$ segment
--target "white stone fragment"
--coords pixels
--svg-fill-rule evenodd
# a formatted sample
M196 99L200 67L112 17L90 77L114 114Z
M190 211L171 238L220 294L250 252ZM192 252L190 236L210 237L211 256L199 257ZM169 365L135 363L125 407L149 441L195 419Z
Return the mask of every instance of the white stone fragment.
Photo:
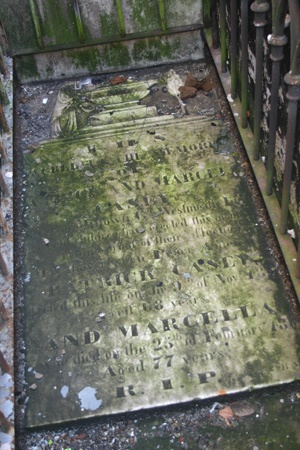
M68 396L69 391L69 387L65 385L64 385L61 390L62 391L60 391L63 398L66 398L67 394Z
M81 391L79 392L78 396L81 402L81 407L85 409L94 411L100 407L102 403L102 399L98 400L96 397L97 390L94 388L90 387L86 387Z
M288 230L287 232L294 240L296 237L294 229L290 229L292 230Z

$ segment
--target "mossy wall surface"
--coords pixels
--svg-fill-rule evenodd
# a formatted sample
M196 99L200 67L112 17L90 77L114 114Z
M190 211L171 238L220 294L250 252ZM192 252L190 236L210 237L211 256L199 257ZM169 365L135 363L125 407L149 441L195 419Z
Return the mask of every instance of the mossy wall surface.
M36 17L40 24L42 38L45 46L48 50L56 46L81 45L79 37L73 3L68 0L34 0L36 7ZM0 7L0 14L8 39L12 54L21 54L28 52L39 52L40 48L37 39L29 1L17 0L1 0ZM86 44L92 44L96 40L120 36L120 24L117 9L116 1L94 0L78 0L79 7ZM161 21L158 0L121 0L120 7L122 12L126 35L147 32L161 29ZM165 0L165 15L167 28L202 23L202 2L195 0L188 0L184 3L178 0Z
M114 71L126 70L133 67L138 68L146 67L163 63L196 60L203 58L203 44L198 30L193 32L174 34L166 36L120 42L115 43L67 50L48 53L40 53L33 55L29 55L16 57L16 67L19 78L21 82L28 82L53 79L62 79L68 77L91 74L104 73Z
M199 59L203 57L203 45L199 31L174 35L174 27L196 25L200 28L202 21L202 3L195 0L189 0L183 5L179 0L166 0L164 10L167 33L162 32L162 19L158 0L122 0L118 10L116 1L95 0L79 1L80 19L75 14L73 3L66 0L34 0L36 8L35 18L40 27L39 40L29 3L16 0L12 8L10 0L2 0L0 6L0 16L7 34L11 53L18 56L16 65L18 77L21 82L55 79L130 68L138 68L168 62L175 62ZM148 37L152 32L155 37Z
M30 10L29 2L21 0L14 0L13 2L4 0L0 2L0 11L1 21L5 30L8 39L11 53L15 53L18 49L30 48L38 50L38 45L34 30L34 25Z

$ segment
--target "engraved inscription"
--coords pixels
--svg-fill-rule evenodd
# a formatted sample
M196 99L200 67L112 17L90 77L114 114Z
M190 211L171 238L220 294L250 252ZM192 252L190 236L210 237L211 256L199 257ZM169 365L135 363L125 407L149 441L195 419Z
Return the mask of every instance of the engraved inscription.
M237 160L222 121L207 118L187 116L182 119L149 115L137 101L148 94L148 85L143 82L133 82L109 91L103 87L91 91L92 103L106 104L106 110L91 116L91 126L83 126L87 111L81 110L75 138L67 137L46 143L25 158L26 188L24 192L25 277L27 368L27 381L32 385L35 371L45 374L36 391L30 392L27 408L27 425L32 426L159 406L243 390L248 387L272 385L293 378L300 370L296 347L296 327L285 300L283 291L255 212L242 167ZM87 387L95 389L99 407L94 411L81 408L78 395ZM116 110L122 114L124 122L109 122ZM64 385L70 387L66 399L60 393ZM48 403L56 404L55 416ZM71 123L69 115L59 123Z

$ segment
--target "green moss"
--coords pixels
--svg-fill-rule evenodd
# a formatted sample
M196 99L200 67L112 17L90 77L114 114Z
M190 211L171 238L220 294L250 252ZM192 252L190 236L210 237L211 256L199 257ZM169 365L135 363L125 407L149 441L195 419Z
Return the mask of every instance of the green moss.
M160 29L160 24L159 9L157 4L153 4L153 0L147 1L149 0L131 0L130 4L135 25L135 32L142 31L146 31L151 30Z
M106 45L103 53L103 57L104 63L108 66L119 67L117 66L124 67L129 66L131 62L130 54L129 53L128 48L126 44L120 43L113 43L115 44Z
M21 6L18 11L17 5L14 3L12 6L11 0L0 1L0 13L1 19L9 44L10 49L13 54L25 48L33 49L39 51L39 47L37 41L32 18L29 1L27 2L20 2ZM23 20L25 16L27 20Z
M134 43L133 54L133 58L136 63L142 59L150 61L158 61L166 59L173 60L178 56L178 51L180 47L180 43L177 39L172 42L156 37L141 40Z
M34 80L39 79L39 75L34 55L28 55L26 56L16 57L16 68L18 76L21 79Z
M84 68L88 69L92 73L98 70L101 63L101 60L98 49L93 47L88 48L80 49L76 50L72 50L68 52L68 56L72 61L76 68Z
M119 33L119 29L118 24L115 17L113 13L112 14L108 14L104 11L102 11L100 15L101 33L102 37L118 35Z
M43 34L49 36L51 44L62 44L66 43L75 42L79 40L77 30L75 16L72 3L68 4L63 8L60 0L48 0L44 8L47 19L43 23Z
M117 124L117 128L84 126L85 114L82 110L87 95L94 116L99 116L104 99L114 104L111 114L129 109L127 96L145 97L150 90L146 82L128 82L118 86L87 88L82 95L69 84L62 91L70 100L61 115L61 125L68 134L68 139L49 142L25 157L26 186L24 211L26 270L27 325L29 364L37 370L36 358L40 363L49 360L48 349L54 357L61 356L61 348L49 348L49 336L78 335L84 330L100 330L102 339L97 344L99 359L82 364L79 370L73 362L79 350L84 357L86 350L68 345L65 372L58 373L59 385L53 371L40 372L56 386L65 384L71 367L84 384L92 366L97 369L90 379L97 388L101 378L101 397L111 406L117 379L105 369L109 363L113 368L128 364L128 357L143 359L146 370L124 380L147 393L147 406L157 405L157 392L151 383L161 387L160 396L167 403L217 394L220 388L232 392L246 387L270 384L293 378L294 366L279 374L278 362L298 366L294 330L281 315L285 309L276 310L275 281L269 277L270 267L265 259L259 261L253 256L260 251L260 241L267 245L254 223L253 205L239 166L231 152L222 155L210 144L224 135L223 125L212 127L210 119L159 117L150 120L134 121L134 111L143 109L142 104L131 110L131 116ZM108 363L105 355L113 350L119 353L119 358ZM66 418L79 417L68 408L64 413ZM41 412L40 396L38 402L29 407ZM120 95L126 96L126 103L120 107ZM156 42L152 46L153 52L157 51Z
M53 67L49 65L48 65L46 70L48 77L51 77L54 73Z

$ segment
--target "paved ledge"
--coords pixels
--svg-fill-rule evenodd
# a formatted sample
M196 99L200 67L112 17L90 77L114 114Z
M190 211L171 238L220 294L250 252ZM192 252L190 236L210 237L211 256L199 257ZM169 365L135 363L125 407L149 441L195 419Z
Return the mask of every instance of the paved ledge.
M266 179L267 171L261 158L256 162L253 158L253 149L254 137L250 126L246 129L241 128L241 102L237 96L237 99L228 103L231 109L246 151L250 161L258 184L276 235L278 241L286 263L295 291L300 302L300 279L295 278L297 256L297 252L292 239L289 234L282 236L279 231L281 211L278 201L274 193L270 196L266 196ZM212 38L211 29L205 29L205 36L222 84L226 95L231 94L231 81L230 72L222 73L221 68L221 48L215 49L212 46Z

